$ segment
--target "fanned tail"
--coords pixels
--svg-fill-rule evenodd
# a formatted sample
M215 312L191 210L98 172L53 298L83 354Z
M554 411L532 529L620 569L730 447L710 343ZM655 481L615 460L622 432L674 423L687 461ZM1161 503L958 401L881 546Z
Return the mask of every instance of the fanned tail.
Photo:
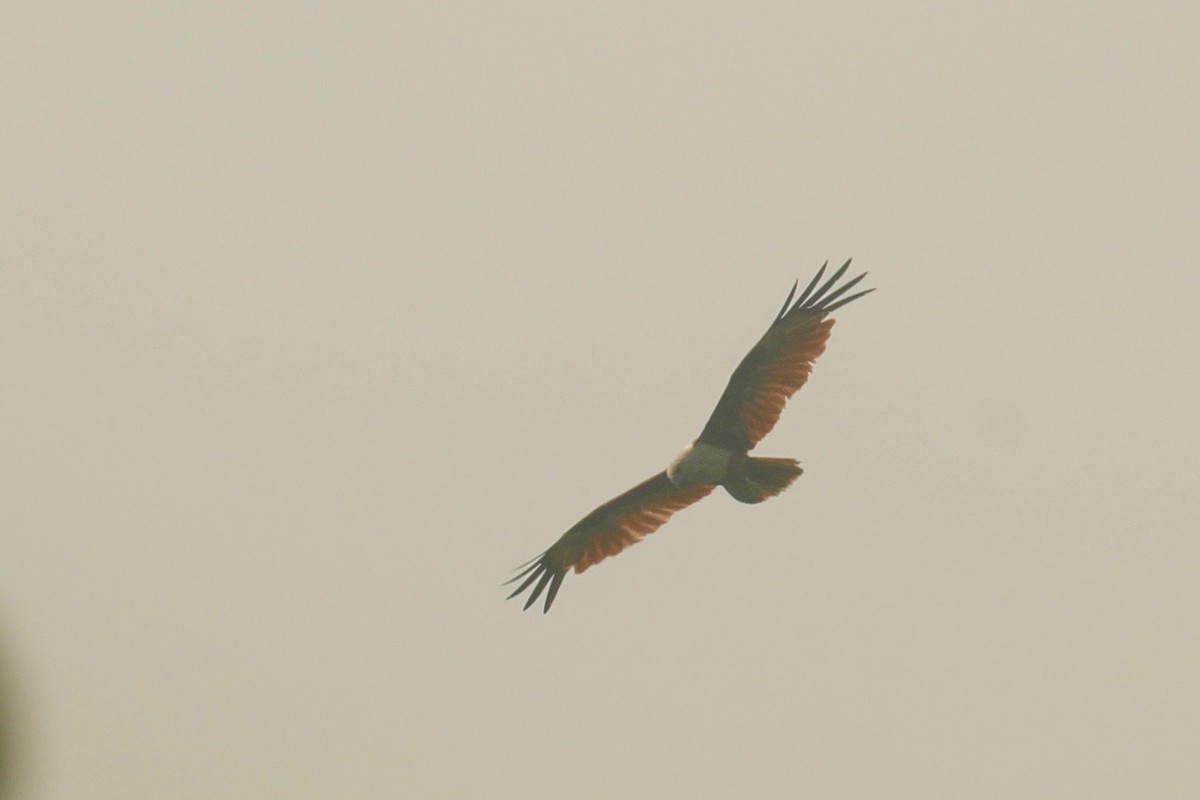
M744 503L758 503L781 493L799 477L803 471L796 460L788 458L748 457L723 484L727 491L737 500Z

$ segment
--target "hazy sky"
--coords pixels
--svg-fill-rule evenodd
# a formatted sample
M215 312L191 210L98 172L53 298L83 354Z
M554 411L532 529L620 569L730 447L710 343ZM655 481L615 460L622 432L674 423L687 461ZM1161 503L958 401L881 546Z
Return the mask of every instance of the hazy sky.
M0 611L20 779L29 798L928 798L1200 797L1200 342L1197 228L1200 221L1200 16L1192 3L872 4L607 4L573 4L7 4L0 14L0 421ZM565 583L551 614L522 613L499 583L594 506L660 469L698 433L735 364L771 320L793 280L851 255L878 291L840 311L830 347L759 453L801 458L807 473L781 497L750 508L718 492L621 556Z

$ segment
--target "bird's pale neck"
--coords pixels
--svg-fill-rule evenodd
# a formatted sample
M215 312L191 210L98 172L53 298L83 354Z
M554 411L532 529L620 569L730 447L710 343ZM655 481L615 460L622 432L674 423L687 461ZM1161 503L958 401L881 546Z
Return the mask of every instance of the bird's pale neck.
M699 484L718 484L726 477L729 465L733 455L731 451L703 442L695 441L678 454L666 470L667 476L675 486L681 487Z

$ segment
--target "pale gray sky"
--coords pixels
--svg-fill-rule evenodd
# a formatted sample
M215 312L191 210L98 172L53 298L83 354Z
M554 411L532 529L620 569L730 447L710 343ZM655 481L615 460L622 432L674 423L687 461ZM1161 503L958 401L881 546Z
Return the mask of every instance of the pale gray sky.
M1200 25L1193 3L958 4L559 4L23 4L1 11L0 334L0 612L24 793L30 798L503 797L1187 798L1200 794L1200 472L1197 254ZM594 506L655 472L698 433L733 367L770 321L793 280L851 255L878 291L842 310L828 351L759 453L801 458L807 473L783 496L752 508L716 493L628 552L565 584L551 614L521 613L499 583Z

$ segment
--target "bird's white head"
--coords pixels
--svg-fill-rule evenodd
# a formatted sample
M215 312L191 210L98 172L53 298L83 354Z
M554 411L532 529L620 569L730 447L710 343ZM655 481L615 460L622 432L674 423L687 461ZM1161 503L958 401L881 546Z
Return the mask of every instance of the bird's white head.
M679 453L667 468L666 472L668 477L676 487L681 487L699 484L719 484L726 476L733 452L697 440Z

